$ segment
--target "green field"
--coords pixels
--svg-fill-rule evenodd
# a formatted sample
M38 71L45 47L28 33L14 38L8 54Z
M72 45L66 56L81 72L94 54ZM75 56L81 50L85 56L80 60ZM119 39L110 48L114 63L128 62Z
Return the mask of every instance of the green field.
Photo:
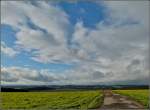
M145 106L147 109L149 106L149 90L148 89L146 90L114 90L114 92L127 96L139 102Z
M102 97L102 93L99 91L70 91L66 92L4 92L0 93L2 98L2 109L70 109L68 108L81 109L98 108L101 104L103 99Z

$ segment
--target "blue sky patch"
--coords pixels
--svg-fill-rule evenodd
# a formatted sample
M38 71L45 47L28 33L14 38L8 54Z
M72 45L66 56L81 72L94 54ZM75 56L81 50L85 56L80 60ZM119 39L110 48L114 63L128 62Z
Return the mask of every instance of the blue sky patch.
M95 25L99 22L105 19L105 15L103 11L104 11L105 7L101 5L94 2L86 1L87 2L83 1L78 1L74 3L75 2L67 2L63 1L57 4L57 5L61 7L69 16L69 18L72 24L76 24L77 22L82 21L85 27L94 28L95 28Z
M13 46L15 41L16 41L16 34L15 36L16 33L12 28L11 26L2 24L1 27L1 41L5 42L8 46Z

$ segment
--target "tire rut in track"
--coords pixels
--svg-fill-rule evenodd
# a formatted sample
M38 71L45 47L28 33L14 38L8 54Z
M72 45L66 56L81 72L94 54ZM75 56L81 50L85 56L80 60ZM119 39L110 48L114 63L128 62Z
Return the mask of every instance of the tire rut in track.
M125 96L123 96L119 94L114 93L110 90L105 90L103 91L104 93L104 100L103 104L100 109L101 110L108 110L112 109L116 110L121 109L132 109L141 110L145 108L140 104L137 102L133 100L131 100Z

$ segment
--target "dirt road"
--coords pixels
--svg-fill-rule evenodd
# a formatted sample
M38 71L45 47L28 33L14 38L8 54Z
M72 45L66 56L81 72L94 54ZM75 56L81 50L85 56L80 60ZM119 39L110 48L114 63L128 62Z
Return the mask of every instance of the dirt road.
M144 107L140 104L135 101L131 100L128 98L124 96L117 94L114 93L110 90L104 90L104 100L103 104L100 109L101 110L108 110L112 109L114 110L125 109L129 109L142 110Z

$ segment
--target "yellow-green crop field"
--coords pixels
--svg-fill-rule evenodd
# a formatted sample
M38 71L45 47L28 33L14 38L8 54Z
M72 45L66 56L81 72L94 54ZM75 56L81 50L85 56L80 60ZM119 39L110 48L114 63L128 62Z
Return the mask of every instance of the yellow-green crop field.
M149 90L147 89L143 90L145 89L141 90L114 90L114 92L119 93L119 94L127 96L139 102L145 106L147 109L149 106Z
M82 109L97 108L101 105L103 98L101 91L70 91L66 92L4 92L0 93L2 100L2 109L39 109L71 109L69 108L78 109Z

